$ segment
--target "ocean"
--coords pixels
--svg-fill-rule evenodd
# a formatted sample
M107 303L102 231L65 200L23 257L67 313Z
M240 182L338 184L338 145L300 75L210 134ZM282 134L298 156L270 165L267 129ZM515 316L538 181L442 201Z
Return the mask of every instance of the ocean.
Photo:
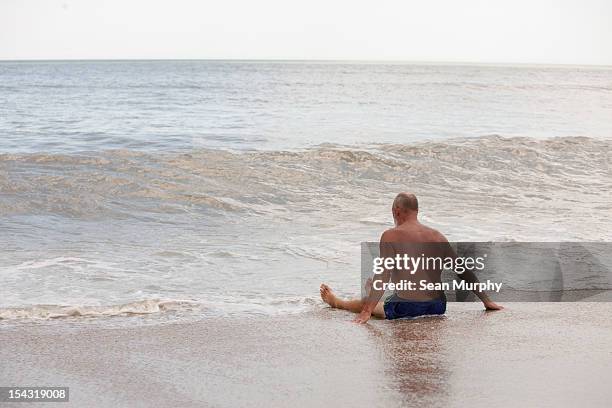
M452 241L608 241L612 240L612 69L577 67L473 66L304 62L142 61L75 61L67 62L0 62L0 319L16 320L70 316L102 316L148 314L182 319L186 316L285 315L319 307L318 286L323 280L344 295L359 294L360 242L377 240L383 230L393 225L389 207L396 193L407 190L419 196L421 220L438 229Z

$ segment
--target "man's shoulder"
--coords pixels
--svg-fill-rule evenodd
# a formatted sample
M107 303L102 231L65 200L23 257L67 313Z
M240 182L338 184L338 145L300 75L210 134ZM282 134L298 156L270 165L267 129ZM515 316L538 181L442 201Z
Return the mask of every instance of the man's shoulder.
M390 242L397 241L399 237L399 232L397 228L398 227L396 227L385 230L382 234L381 237L381 241L384 242Z
M381 236L381 242L432 242L447 243L448 241L446 237L440 232L434 228L420 224L417 228L406 229L399 227L390 228L384 231Z
M437 229L430 227L425 226L426 230L427 230L427 234L430 240L430 242L438 242L442 243L444 242L448 242L447 238L440 232Z

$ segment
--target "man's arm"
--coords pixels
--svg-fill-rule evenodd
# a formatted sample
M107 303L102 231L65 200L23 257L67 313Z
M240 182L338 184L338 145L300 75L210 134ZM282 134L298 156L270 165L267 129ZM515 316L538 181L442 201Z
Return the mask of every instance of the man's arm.
M484 304L486 310L500 310L504 308L492 301L484 291L477 289L472 290ZM478 283L479 281L475 274L470 270L466 270L466 271L457 275L462 279L469 283Z
M361 311L353 321L353 322L361 324L366 323L371 317L373 311L383 295L385 291L382 287L382 284L390 281L392 270L384 268L383 272L372 277L373 283L369 294L364 301L364 303ZM392 233L389 231L385 231L381 236L379 248L379 254L383 259L388 258L392 258L395 256L395 252L389 240ZM374 285L374 281L381 281L379 285ZM382 288L380 289L375 289L375 286Z
M499 310L503 309L503 306L498 305L489 298L486 292L478 289L474 289L473 291L478 298L482 301L484 306L486 310ZM466 270L462 273L457 273L460 279L464 280L469 283L479 283L478 277L474 274L472 270ZM450 244L443 235L444 240L448 245L448 250L450 251L450 255L454 260L457 258L457 254ZM478 285L473 286L478 288Z

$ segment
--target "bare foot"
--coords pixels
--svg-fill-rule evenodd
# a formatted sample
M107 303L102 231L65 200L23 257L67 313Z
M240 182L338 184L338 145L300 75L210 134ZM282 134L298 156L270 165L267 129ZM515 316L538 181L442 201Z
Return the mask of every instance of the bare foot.
M321 284L320 289L320 293L322 300L333 308L336 308L337 302L338 299L331 289L330 287L325 284Z

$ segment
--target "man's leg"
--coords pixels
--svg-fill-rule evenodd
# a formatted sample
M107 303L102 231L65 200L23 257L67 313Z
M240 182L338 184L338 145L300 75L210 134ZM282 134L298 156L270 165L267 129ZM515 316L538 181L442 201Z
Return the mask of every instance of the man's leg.
M363 307L363 300L358 298L352 299L341 299L334 294L330 287L325 284L321 284L320 289L321 298L326 303L332 307L349 311L355 313L360 313ZM378 302L372 313L373 316L385 319L383 302Z

